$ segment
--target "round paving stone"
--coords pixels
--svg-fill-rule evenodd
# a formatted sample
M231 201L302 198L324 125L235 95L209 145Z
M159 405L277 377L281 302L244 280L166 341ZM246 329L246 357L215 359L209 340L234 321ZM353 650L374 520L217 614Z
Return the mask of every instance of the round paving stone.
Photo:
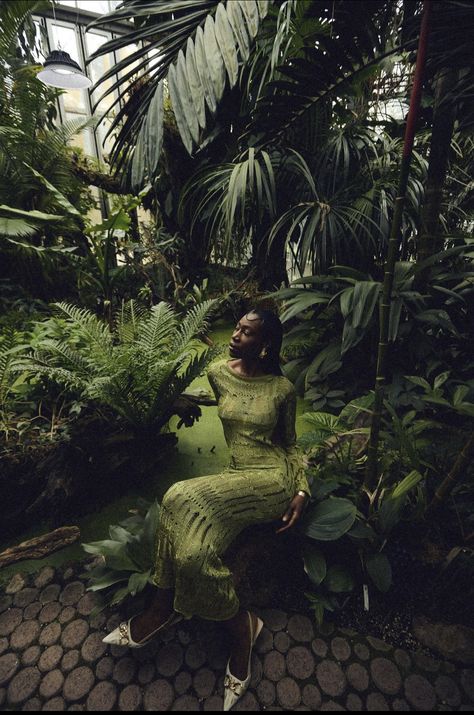
M311 647L315 655L321 658L326 658L328 651L328 647L325 641L319 638L312 641Z
M9 685L7 695L7 701L9 705L14 706L20 705L32 697L35 693L38 687L41 677L41 675L38 669L31 667L22 670L14 676Z
M470 701L474 702L474 670L468 669L463 669L461 672L461 684Z
M26 578L21 574L15 574L10 581L5 590L6 595L12 595L16 594L20 591L25 588L26 584Z
M61 586L57 584L51 584L45 588L40 594L39 601L44 605L51 602L57 601L61 591Z
M63 694L66 701L70 703L80 700L90 691L93 686L95 678L91 669L83 666L75 669L67 675L63 690Z
M109 682L104 681L96 685L90 693L87 699L87 711L110 711L114 709L117 698L117 691L115 685Z
M156 666L158 674L165 677L172 677L179 671L183 663L183 648L177 643L170 643L161 648L156 658Z
M25 588L14 596L13 603L15 607L23 608L23 609L30 605L38 596L39 590L34 588Z
M284 656L280 652L273 651L265 655L263 668L265 676L270 680L276 682L282 679L286 673L286 664Z
M60 645L55 645L48 648L44 652L41 656L38 665L39 670L42 672L48 672L53 670L57 668L63 656L64 651Z
M386 711L390 710L389 706L385 698L382 694L378 693L372 693L367 696L366 707L367 711Z
M290 647L291 641L287 633L283 632L279 632L275 634L274 641L274 647L280 652L284 654L287 653Z
M201 647L196 644L192 644L186 649L185 656L185 661L188 667L193 670L197 670L203 666L206 661L207 656Z
M357 643L354 647L354 651L357 657L361 660L365 661L369 660L370 656L370 652L366 645L359 643Z
M357 663L352 663L347 669L346 674L349 684L358 691L361 692L367 690L369 683L369 675L365 667Z
M47 624L51 623L57 619L61 610L61 605L56 601L44 605L39 615L38 619L40 623Z
M83 616L89 616L97 606L99 603L99 599L97 594L89 592L82 596L76 606L78 613Z
M274 640L272 632L267 628L264 627L261 632L255 646L255 650L260 654L264 654L271 651L273 647Z
M354 693L350 693L346 700L346 710L351 711L363 711L363 703L360 697Z
M190 674L185 671L181 671L176 677L174 683L174 687L177 694L181 695L187 692L190 688L192 684L192 678Z
M320 708L322 700L321 694L318 688L314 685L310 684L304 686L302 693L302 703L312 710L317 710Z
M9 643L7 638L0 638L0 655L3 655L8 649L9 651Z
M81 598L84 594L85 590L84 584L78 581L68 584L62 592L59 599L61 603L65 606L71 606L77 603Z
M396 649L394 653L394 657L395 661L402 671L406 672L410 670L411 666L411 659L408 653L400 649Z
M378 638L373 637L368 635L367 640L374 649L383 652L388 652L392 650L392 648L389 644Z
M200 711L200 706L199 701L194 697L190 695L183 695L176 700L172 707L172 711Z
M263 612L262 616L266 627L273 632L277 632L283 630L286 626L288 622L288 617L286 613L280 610L274 609L268 609Z
M40 624L36 621L26 621L18 626L10 637L10 645L13 650L23 650L29 647L36 641L41 629Z
M310 619L305 616L297 614L292 616L289 620L287 629L290 636L296 640L302 642L311 642L314 638L314 629Z
M63 625L70 623L74 619L75 619L77 614L75 608L71 606L67 606L62 609L58 617L58 621Z
M324 703L323 703L320 709L322 711L344 711L345 709L344 707L337 703L333 701L328 701Z
M81 655L84 661L89 664L94 663L102 657L107 649L107 645L103 641L103 634L95 632L88 636L83 645L81 651Z
M442 703L451 706L456 707L460 705L462 700L460 691L456 683L448 676L439 676L435 682L435 690L438 697Z
M397 666L391 661L385 658L376 658L371 662L370 669L371 675L374 682L378 689L382 691L384 694L395 695L399 692L402 684L402 680Z
M79 664L80 654L78 650L73 650L67 652L63 657L61 663L61 670L67 673L73 670Z
M139 667L138 674L138 680L140 684L145 685L151 682L155 676L155 666L153 662L149 661L149 662L142 663Z
M440 667L440 662L434 659L427 656L423 653L416 653L414 657L415 659L415 663L419 668L428 672L433 673L438 672Z
M39 698L34 698L30 700L29 700L23 705L22 710L23 711L32 711L37 712L41 710L41 702Z
M85 705L75 704L67 708L67 711L85 711Z
M308 648L300 646L291 648L286 657L286 661L289 674L301 680L304 680L308 678L314 673L315 661L313 656Z
M6 690L4 689L0 689L0 708L3 707L4 704L6 699Z
M21 657L21 662L24 667L31 667L37 664L41 654L41 648L38 646L32 646L25 651L24 651Z
M128 685L120 694L118 706L119 710L129 712L142 710L142 694L138 685Z
M36 619L38 618L39 614L42 609L42 605L37 601L35 601L25 608L23 615L23 619L24 621Z
M62 688L64 683L64 676L60 670L56 669L46 674L42 679L40 685L39 693L43 698L48 699L52 698L58 695Z
M259 656L252 652L251 663L251 677L250 688L254 689L257 687L263 676L263 666Z
M411 709L408 703L403 699L395 699L392 703L392 710L397 711L410 711Z
M120 685L128 685L133 679L135 675L137 666L136 661L129 657L124 657L118 661L115 665L112 677L113 680Z
M267 707L271 705L275 702L276 696L276 689L274 683L268 680L262 680L259 684L257 688L257 696L259 701L263 706Z
M95 615L88 618L89 623L91 629L98 630L102 630L106 623L106 617L103 613L99 613ZM148 650L145 647L144 650Z
M114 658L108 656L103 658L97 663L95 671L96 677L100 680L106 680L111 678L114 669L115 663Z
M62 697L55 697L44 704L41 711L66 711L66 703Z
M278 701L283 708L288 709L295 709L301 702L301 692L297 682L287 676L277 683L277 687L276 688Z
M348 642L345 638L337 637L332 640L331 645L331 649L334 656L338 661L345 661L349 659L351 654L351 650L350 646Z
M10 681L17 671L19 667L19 660L16 654L9 653L5 655L0 657L0 687L6 685Z
M13 597L8 595L2 595L4 596L0 596L0 614L9 609L12 605L13 601Z
M83 643L89 632L89 625L86 621L78 619L67 625L62 634L61 638L61 642L64 648L69 649L74 649L79 647Z
M168 710L171 706L174 700L174 694L172 686L165 680L161 679L162 680L157 680L148 685L144 694L144 707L145 711L161 711Z
M10 636L13 632L20 624L22 620L22 611L17 608L11 608L0 615L0 636L4 637L6 636Z
M340 666L332 661L325 660L318 664L316 671L319 685L323 691L325 693L334 697L343 695L346 685L346 678Z
M61 627L59 623L55 622L45 627L41 632L39 636L39 644L43 646L50 646L55 644L59 639L61 635Z
M223 697L216 695L205 700L204 705L204 711L214 711L214 712L223 710Z
M193 686L196 693L199 698L209 697L213 693L216 683L216 676L210 669L204 668L197 671L197 672L193 679Z
M42 589L48 585L53 581L55 576L55 572L54 568L48 566L43 568L39 573L35 579L34 584L37 588Z
M233 711L249 711L254 712L260 709L257 701L254 695L248 691L244 696L240 699L236 705L234 706ZM273 709L272 707L268 709Z
M436 703L436 694L434 689L425 677L418 675L411 675L406 678L404 686L406 699L416 710L433 710Z

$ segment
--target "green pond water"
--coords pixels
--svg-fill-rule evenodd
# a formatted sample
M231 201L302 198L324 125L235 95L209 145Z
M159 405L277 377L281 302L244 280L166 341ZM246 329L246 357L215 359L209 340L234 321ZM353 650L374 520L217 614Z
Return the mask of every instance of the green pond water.
M129 516L129 510L135 508L138 498L143 498L149 501L156 499L160 501L167 489L176 481L220 472L228 465L229 455L215 407L202 407L202 418L191 428L182 428L177 431L178 439L177 451L171 454L168 462L161 464L159 472L138 490L133 490L103 506L98 510L76 520L75 525L79 525L81 532L81 542L85 543L107 538L109 525L116 524ZM84 552L80 543L55 553L41 560L26 560L0 570L0 585L9 580L13 574L19 572L32 573L48 565L57 567L84 557ZM232 326L220 323L216 325L211 336L215 343L225 346L229 340ZM298 435L302 433L308 428L301 416L308 408L304 400L298 400L297 420L296 427ZM21 541L40 535L48 529L40 526L34 530L26 531L21 538L9 543L0 545L1 550ZM203 387L209 391L208 379L204 376L199 378L193 383L192 388ZM176 430L177 418L171 421L171 431Z

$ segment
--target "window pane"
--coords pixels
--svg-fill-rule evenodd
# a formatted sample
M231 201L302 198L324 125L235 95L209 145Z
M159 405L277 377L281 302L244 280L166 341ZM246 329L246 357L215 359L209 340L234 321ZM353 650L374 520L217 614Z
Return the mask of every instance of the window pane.
M88 73L94 84L110 69L114 67L114 55L110 53L97 58L88 65ZM111 39L111 35L106 35L93 32L86 32L86 41L87 53L90 56L106 42ZM116 79L115 74L112 77L102 84L97 91L92 94L93 103L108 89L112 86ZM112 104L115 97L115 93L110 93L98 106L96 113L104 113Z
M76 8L76 4L75 0L58 0L60 5L70 6L71 7Z
M109 7L108 0L78 0L78 7L85 10L99 14L105 14L109 12Z
M61 49L69 53L72 59L82 66L80 55L78 49L75 29L56 24L52 25L54 49ZM66 90L63 96L64 105L66 112L83 113L87 113L87 95L85 90L73 89L75 90Z
M81 147L87 156L95 156L95 148L91 128L87 128L75 135L71 141L71 145ZM75 120L85 120L88 118L78 114L66 112L66 121Z

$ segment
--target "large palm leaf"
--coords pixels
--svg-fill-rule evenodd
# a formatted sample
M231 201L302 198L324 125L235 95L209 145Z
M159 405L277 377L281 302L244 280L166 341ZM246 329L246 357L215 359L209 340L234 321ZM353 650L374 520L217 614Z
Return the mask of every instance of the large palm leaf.
M189 153L202 143L209 116L214 114L227 86L235 87L239 74L239 65L248 60L254 39L268 10L268 0L139 0L125 0L118 10L94 22L99 26L113 20L125 19L133 21L134 26L131 31L104 44L91 59L112 51L122 50L133 44L139 47L101 77L95 90L120 72L120 78L112 83L97 100L97 104L110 93L119 91L111 109L128 95L123 107L118 111L108 133L113 134L119 128L112 152L112 160L119 169L124 165L134 189L140 187L148 176L152 178L156 172L163 142L163 102L164 80L167 85L180 135Z

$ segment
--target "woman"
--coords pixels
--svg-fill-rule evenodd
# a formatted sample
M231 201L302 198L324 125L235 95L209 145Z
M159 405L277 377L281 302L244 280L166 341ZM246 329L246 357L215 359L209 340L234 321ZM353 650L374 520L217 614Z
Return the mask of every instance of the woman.
M230 468L223 473L180 482L171 487L163 499L159 532L157 536L157 556L154 580L158 590L155 601L149 609L125 623L103 640L108 643L140 647L147 643L158 631L196 615L205 619L223 622L230 634L233 646L225 680L224 710L229 710L246 691L250 682L251 651L263 625L254 613L241 611L231 573L221 559L238 534L249 525L281 519L283 523L277 534L290 529L299 520L309 497L309 489L295 444L295 424L296 396L293 386L282 374L279 363L283 332L280 320L272 312L255 309L242 318L234 330L230 345L231 360L220 361L209 369L208 376L218 403L218 411L231 454Z

